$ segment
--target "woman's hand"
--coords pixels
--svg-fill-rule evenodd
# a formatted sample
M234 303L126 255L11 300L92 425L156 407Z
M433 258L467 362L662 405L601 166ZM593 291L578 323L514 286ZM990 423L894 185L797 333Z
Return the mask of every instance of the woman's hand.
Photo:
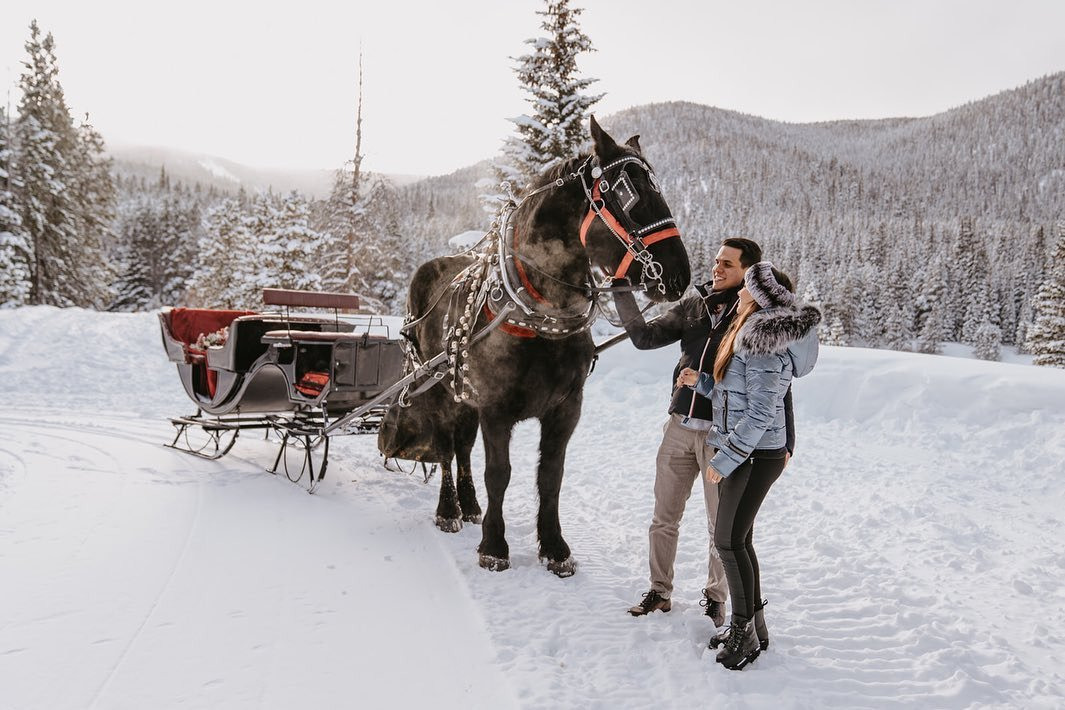
M683 368L679 374L675 386L680 387L684 386L691 387L695 385L698 379L698 373L694 370L690 368Z
M706 478L709 483L713 483L715 484L721 481L724 477L712 466L708 466L706 473Z

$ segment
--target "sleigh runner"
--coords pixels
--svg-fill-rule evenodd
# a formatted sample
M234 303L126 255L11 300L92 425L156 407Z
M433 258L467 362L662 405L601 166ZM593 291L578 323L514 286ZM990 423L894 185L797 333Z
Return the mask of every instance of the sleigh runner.
M209 459L219 459L230 451L242 430L260 430L280 436L281 446L271 471L284 470L288 478L299 482L306 474L311 491L322 478L328 464L329 435L376 432L388 404L398 390L404 367L404 349L379 316L339 316L340 310L358 308L357 295L263 289L264 305L280 308L269 312L176 308L164 309L159 315L163 344L169 359L175 363L184 389L198 409L194 415L170 419L177 432L169 447ZM291 314L291 308L332 309L333 317ZM295 448L300 464L297 472L290 470L288 455Z

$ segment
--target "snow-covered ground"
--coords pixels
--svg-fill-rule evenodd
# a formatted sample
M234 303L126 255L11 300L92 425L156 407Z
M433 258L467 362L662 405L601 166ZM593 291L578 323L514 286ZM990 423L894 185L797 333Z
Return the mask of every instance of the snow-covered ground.
M476 565L477 526L446 536L432 525L437 483L382 469L373 437L336 438L329 473L316 495L264 472L275 452L273 443L248 435L220 462L203 461L160 446L172 436L167 417L193 411L160 345L156 317L41 308L0 311L0 639L0 709L386 707L485 708L800 707L1061 707L1065 700L1065 371L965 359L826 347L815 373L795 384L799 441L796 457L767 500L756 531L773 646L742 674L723 670L704 646L713 629L697 604L706 562L700 498L694 495L682 529L673 612L634 620L624 612L647 589L646 553L654 464L675 348L639 353L625 343L606 352L588 383L583 418L570 448L561 509L563 528L579 563L577 576L559 580L537 563L535 543L536 424L521 424L514 439L514 474L505 505L513 568L505 573L484 572Z

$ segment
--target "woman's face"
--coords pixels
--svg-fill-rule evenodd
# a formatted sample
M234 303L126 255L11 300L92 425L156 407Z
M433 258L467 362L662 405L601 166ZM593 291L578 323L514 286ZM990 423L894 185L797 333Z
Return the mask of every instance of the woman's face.
M739 302L739 308L742 309L747 307L754 302L753 298L745 287L740 290L738 294Z

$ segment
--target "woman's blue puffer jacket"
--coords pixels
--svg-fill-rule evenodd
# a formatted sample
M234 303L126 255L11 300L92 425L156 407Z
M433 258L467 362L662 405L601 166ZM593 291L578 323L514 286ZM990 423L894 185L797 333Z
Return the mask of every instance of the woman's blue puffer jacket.
M802 377L813 369L818 354L817 325L821 319L820 311L808 304L759 310L750 316L737 334L733 356L721 382L714 383L709 373L702 373L695 388L698 393L711 399L713 410L713 424L707 436L707 444L718 450L709 463L725 478L748 459L755 450L778 450L786 446L786 435L783 399L794 377Z

